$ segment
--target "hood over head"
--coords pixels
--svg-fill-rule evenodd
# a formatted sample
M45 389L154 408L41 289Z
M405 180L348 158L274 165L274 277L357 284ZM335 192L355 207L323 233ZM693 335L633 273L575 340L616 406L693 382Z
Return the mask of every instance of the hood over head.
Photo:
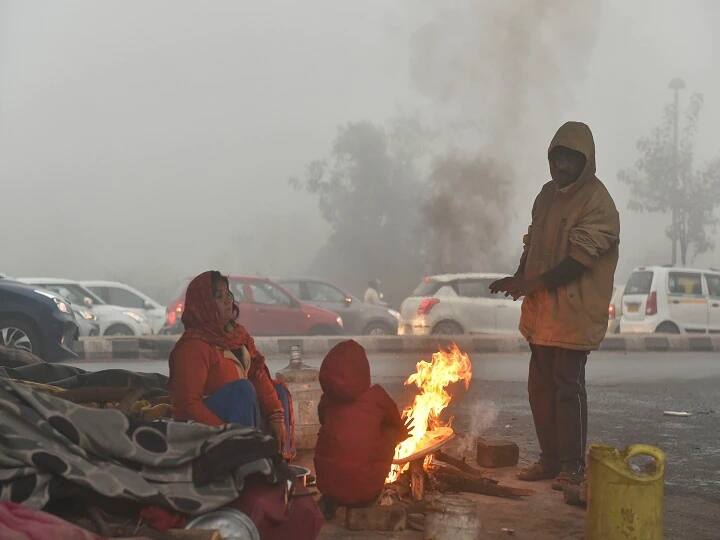
M569 121L562 125L558 130L552 140L548 149L548 158L555 147L565 147L583 154L586 159L585 167L574 184L578 184L585 180L594 176L596 171L595 148L593 136L589 126L581 122Z
M348 340L340 343L330 350L323 361L319 375L320 384L324 393L334 400L350 402L355 400L370 388L371 381L369 364L365 350L360 344L353 340Z
M242 326L233 321L229 328L225 328L225 323L221 319L213 294L213 284L212 279L213 271L206 271L194 278L187 287L185 298L185 304L182 319L185 330L180 339L198 339L219 347L232 350L240 348L248 343L250 336ZM235 304L234 311L237 316L237 308Z

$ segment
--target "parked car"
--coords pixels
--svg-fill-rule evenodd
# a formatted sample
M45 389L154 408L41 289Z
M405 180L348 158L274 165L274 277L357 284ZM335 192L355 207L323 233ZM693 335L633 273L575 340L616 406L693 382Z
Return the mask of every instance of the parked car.
M518 334L521 302L506 298L503 294L493 295L489 290L489 286L493 281L507 276L506 274L486 273L436 275L424 278L409 298L403 301L398 332L401 335L427 335L431 334L446 335L485 333Z
M612 334L619 333L620 321L622 314L622 296L625 289L625 285L613 285L613 292L608 310L608 327L607 334Z
M300 300L308 304L335 312L341 316L344 324L345 333L352 335L396 335L400 314L396 311L383 306L366 303L332 284L322 281L306 279L281 279L276 281Z
M101 298L106 304L124 307L143 315L148 321L152 329L153 333L158 333L165 323L166 317L166 309L161 304L140 291L130 286L123 283L111 281L82 281L79 283Z
M281 286L266 278L242 276L229 276L229 285L240 311L237 319L253 336L306 335L337 335L344 333L342 317L330 311L302 303ZM168 305L166 326L162 330L163 334L182 333L181 319L188 280L183 286L177 298Z
M102 299L77 282L72 280L52 278L18 278L18 281L38 286L51 291L66 299L74 305L83 306L91 310L97 318L100 334L106 336L136 336L148 334L152 332L150 325L145 317L133 311L123 307L106 304Z
M73 304L69 302L79 328L79 337L91 337L100 335L100 326L97 321L97 317L92 310L86 307Z
M26 350L49 362L78 357L73 350L74 343L78 336L78 327L70 305L54 293L5 278L0 278L0 345Z
M708 333L715 334L720 333L720 270L710 269L698 269L670 266L648 266L635 269L628 280L622 299L623 312L620 324L620 333Z

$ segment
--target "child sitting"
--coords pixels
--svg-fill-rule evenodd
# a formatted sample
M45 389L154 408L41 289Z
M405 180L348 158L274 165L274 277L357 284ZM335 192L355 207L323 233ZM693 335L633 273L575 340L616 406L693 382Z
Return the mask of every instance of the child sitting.
M318 488L323 496L320 505L327 519L331 519L337 506L359 506L372 504L382 492L384 481L389 472L396 445L408 436L396 404L379 384L371 386L369 364L364 348L355 341L350 340L337 344L325 357L320 370L319 378L323 393L318 408L321 426L318 437L314 460Z

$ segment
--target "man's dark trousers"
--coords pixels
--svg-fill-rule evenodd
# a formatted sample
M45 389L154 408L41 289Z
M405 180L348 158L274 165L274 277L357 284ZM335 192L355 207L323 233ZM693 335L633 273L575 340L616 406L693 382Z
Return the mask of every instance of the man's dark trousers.
M585 385L585 368L588 352L531 344L531 357L529 370L528 389L530 403L541 452L541 461L545 467L555 469L560 468L569 472L580 472L583 468L587 434L587 397Z

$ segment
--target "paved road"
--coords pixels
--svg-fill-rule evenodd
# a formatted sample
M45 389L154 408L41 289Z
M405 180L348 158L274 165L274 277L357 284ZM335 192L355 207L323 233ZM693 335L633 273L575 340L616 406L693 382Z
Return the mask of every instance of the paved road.
M655 445L666 451L668 462L666 477L666 538L716 539L720 527L720 413L720 356L716 353L628 353L598 352L591 355L587 372L590 416L589 439L619 447L640 442ZM467 393L461 392L447 412L454 416L456 429L482 435L507 437L519 443L523 461L535 460L538 452L527 400L526 385L528 354L476 354L472 357L473 381ZM402 386L403 379L415 370L415 363L423 357L417 354L375 354L370 357L374 380L383 384L402 407L412 399L412 390ZM145 371L167 373L167 363L158 361L75 363L81 368L95 370L111 367ZM267 360L272 373L286 366L287 359L283 357ZM684 418L663 416L665 410L688 411L694 415ZM305 362L318 368L321 358L307 358Z
M711 377L720 377L720 356L717 352L695 353L684 352L672 353L636 352L632 353L616 352L595 352L590 355L587 371L588 384L605 385L670 381L689 381ZM471 358L473 366L473 379L485 381L526 382L529 353L474 353ZM430 359L421 353L378 353L370 355L372 377L389 383L396 379L404 379L415 370L416 361ZM156 360L115 361L81 362L68 363L89 370L106 369L110 367L162 373L167 374L167 362ZM272 373L287 366L288 359L284 357L270 357L267 362ZM302 359L306 364L319 368L322 358L314 356Z

